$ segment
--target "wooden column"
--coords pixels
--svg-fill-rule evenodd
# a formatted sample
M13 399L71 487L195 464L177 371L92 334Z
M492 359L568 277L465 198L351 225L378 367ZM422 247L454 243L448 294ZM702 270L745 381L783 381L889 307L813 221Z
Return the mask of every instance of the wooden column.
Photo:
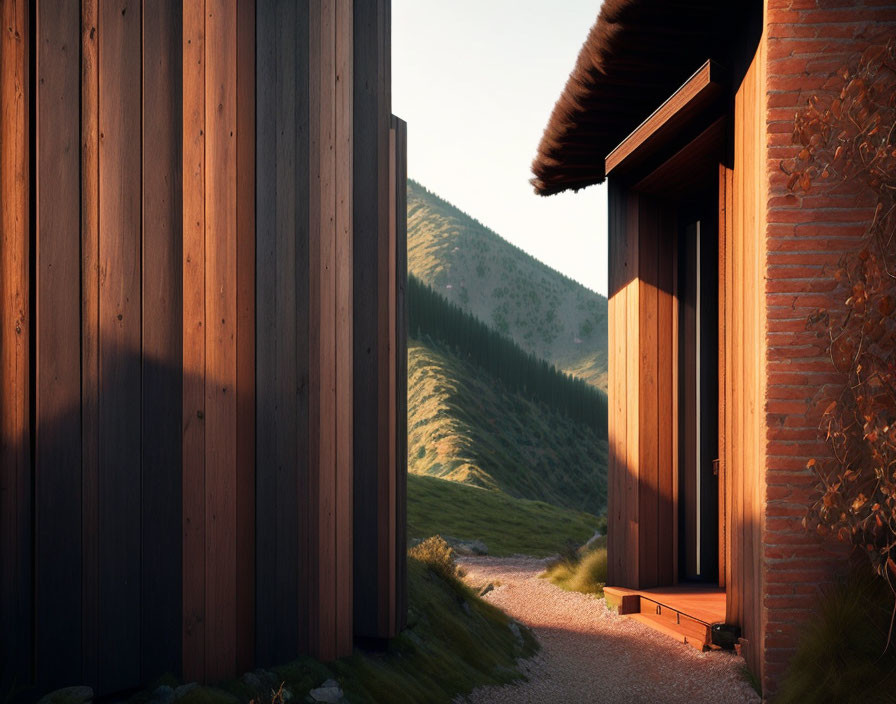
M30 248L30 150L29 3L25 0L0 0L0 135L0 306L0 661L6 664L0 674L0 686L5 692L15 682L28 681L32 662L31 606L32 602L30 408L29 392L31 355Z
M674 296L675 224L673 213L656 199L629 189L624 183L611 177L609 183L610 298L609 303L610 347L608 509L608 582L616 587L645 588L673 583L676 578L677 510L677 424L675 418L677 378L676 307Z
M390 3L386 0L359 4L355 13L355 157L354 166L355 270L354 372L355 436L355 495L359 498L354 511L355 555L355 578L360 587L354 601L355 627L357 636L381 638L394 634L395 531L391 521L395 510L396 470L395 414L396 410L396 351L394 331L389 328L394 316L395 290L394 247L390 248L390 237L394 237L390 220L395 206L390 165L393 153L390 143L391 113L390 54ZM360 497L377 497L361 501Z

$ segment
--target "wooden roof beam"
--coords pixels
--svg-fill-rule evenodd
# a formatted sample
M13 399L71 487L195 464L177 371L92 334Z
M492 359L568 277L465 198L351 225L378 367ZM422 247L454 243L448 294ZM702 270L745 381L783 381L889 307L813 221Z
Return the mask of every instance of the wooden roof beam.
M605 172L608 176L613 170L622 166L626 171L642 163L659 148L665 145L678 134L681 129L698 116L723 94L722 76L723 72L720 65L708 59L690 78L627 137L607 155L605 162Z

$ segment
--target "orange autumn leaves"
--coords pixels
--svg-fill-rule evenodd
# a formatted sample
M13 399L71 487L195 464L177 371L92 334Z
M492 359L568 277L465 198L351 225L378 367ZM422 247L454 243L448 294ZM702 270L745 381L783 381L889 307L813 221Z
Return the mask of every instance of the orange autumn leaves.
M835 271L825 273L833 278L835 306L819 310L808 318L807 327L826 340L831 363L843 382L824 389L820 424L830 455L811 460L807 466L818 479L818 498L809 505L805 525L824 536L834 536L865 551L876 571L896 585L896 41L887 44L869 48L855 65L837 72L838 86L826 95L811 97L806 108L795 116L793 142L801 148L795 157L780 164L788 176L787 189L804 198L820 193L830 196L856 195L855 203L875 206L865 234L840 260Z

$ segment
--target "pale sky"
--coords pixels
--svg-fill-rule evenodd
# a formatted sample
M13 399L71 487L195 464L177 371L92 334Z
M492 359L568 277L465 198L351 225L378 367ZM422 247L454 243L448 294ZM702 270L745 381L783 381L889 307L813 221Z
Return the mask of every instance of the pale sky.
M573 67L580 48L599 12L600 0L392 0L392 112L408 122L408 175L534 256L598 293L607 294L606 186L544 198L535 195L529 182L531 161L551 111Z

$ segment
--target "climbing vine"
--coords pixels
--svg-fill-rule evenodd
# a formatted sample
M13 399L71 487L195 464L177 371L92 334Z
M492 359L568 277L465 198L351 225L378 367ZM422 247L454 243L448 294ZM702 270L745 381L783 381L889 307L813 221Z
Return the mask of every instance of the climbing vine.
M839 71L832 93L813 97L795 119L793 141L801 148L797 156L782 164L791 192L856 194L856 206L867 202L874 208L865 235L840 260L836 268L828 272L842 305L817 311L808 319L808 328L823 338L833 367L843 380L823 399L821 427L830 453L809 461L809 467L818 480L818 498L809 507L805 525L823 536L834 536L863 550L875 570L896 589L896 42L891 42L869 48L858 62Z

